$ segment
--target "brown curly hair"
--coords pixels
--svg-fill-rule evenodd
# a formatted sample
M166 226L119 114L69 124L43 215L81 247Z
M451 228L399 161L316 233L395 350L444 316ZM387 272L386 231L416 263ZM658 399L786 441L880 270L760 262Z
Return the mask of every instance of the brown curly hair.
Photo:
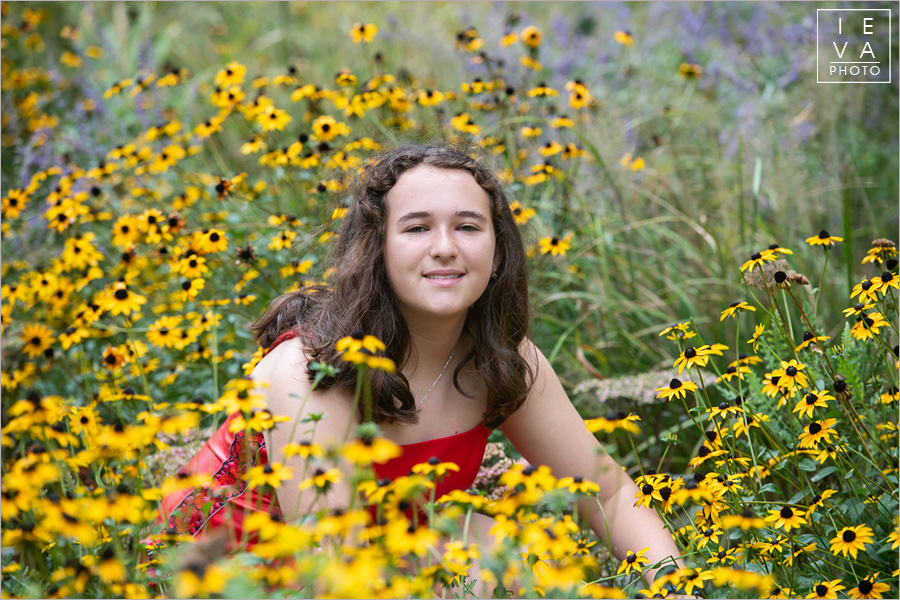
M352 185L353 197L332 248L330 264L334 267L329 286L308 286L277 298L250 328L261 346L268 347L284 332L295 327L310 334L306 343L310 359L340 367L338 375L321 381L319 390L337 385L353 391L357 376L355 368L341 360L334 346L339 339L360 331L376 336L387 346L386 355L396 361L401 369L410 349L410 335L389 282L384 262L386 215L385 197L403 173L421 165L469 172L489 196L491 216L496 237L497 274L468 312L465 328L474 341L472 349L455 370L453 378L457 390L469 396L459 385L458 374L470 360L488 388L488 402L482 423L495 428L522 405L533 382L534 372L519 350L529 328L528 274L524 246L501 183L496 174L463 151L443 146L410 145L392 149L367 166ZM416 404L405 376L398 370L396 374L376 370L370 371L373 421L416 423Z

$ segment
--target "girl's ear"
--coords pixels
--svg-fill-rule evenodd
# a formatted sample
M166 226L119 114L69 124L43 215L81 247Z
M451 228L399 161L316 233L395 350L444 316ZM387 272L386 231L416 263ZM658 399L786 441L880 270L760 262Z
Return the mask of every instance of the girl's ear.
M501 252L497 249L495 249L492 266L492 273L495 277L499 270L502 260Z

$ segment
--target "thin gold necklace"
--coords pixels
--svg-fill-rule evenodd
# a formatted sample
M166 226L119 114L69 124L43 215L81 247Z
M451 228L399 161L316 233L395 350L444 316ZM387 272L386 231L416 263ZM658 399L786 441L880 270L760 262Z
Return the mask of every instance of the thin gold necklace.
M455 352L455 345L450 355L441 371L421 400L418 405L418 408L421 408L428 396L439 380L442 376L447 367L452 359Z

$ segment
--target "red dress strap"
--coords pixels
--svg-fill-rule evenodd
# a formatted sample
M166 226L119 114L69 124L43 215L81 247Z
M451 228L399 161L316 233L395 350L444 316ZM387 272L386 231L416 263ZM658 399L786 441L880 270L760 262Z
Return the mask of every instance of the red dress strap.
M265 355L272 351L276 347L280 344L288 340L299 336L299 330L295 328L287 331L283 333L264 351L264 355Z

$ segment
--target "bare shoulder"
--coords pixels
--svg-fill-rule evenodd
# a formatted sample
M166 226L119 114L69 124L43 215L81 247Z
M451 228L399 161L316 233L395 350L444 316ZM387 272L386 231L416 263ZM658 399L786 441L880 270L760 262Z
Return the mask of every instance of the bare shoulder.
M276 447L309 438L307 427L303 422L312 415L323 415L315 429L314 440L325 442L343 432L351 415L352 401L342 389L314 390L307 374L308 356L302 338L296 337L281 343L264 357L253 370L252 377L259 384L257 391L265 397L267 408L271 414L286 416L290 421L279 424L269 437Z
M529 395L529 399L544 397L544 392L549 381L556 379L555 372L547 359L543 353L531 339L526 337L522 341L519 346L519 354L524 358L531 369L534 379L533 385Z

